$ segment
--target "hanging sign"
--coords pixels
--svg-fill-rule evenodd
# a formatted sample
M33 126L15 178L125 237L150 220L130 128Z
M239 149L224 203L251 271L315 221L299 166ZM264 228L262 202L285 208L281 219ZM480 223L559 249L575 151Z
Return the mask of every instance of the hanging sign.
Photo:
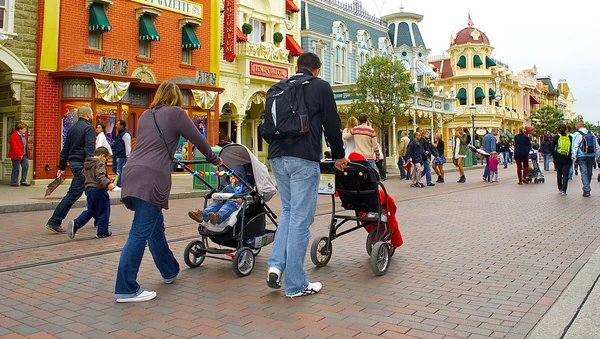
M226 61L231 62L235 61L236 53L236 0L225 0L224 5L224 18L223 33L224 57Z
M279 80L288 78L288 69L286 68L278 67L266 64L259 63L250 61L250 75L260 76L268 78L277 79Z
M101 57L99 63L99 68L101 72L117 74L128 74L128 61L126 60L110 58Z

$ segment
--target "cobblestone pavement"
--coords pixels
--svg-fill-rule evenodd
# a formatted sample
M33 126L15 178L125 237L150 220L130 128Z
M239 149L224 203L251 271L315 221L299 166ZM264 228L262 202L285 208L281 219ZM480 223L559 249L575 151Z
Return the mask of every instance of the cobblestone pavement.
M295 299L286 299L281 291L270 290L265 283L266 261L270 251L269 246L258 256L255 270L249 277L237 279L229 262L208 259L198 268L189 270L181 260L186 243L196 238L196 227L187 217L187 210L200 203L200 199L176 200L165 214L168 240L183 269L175 284L165 285L147 252L143 261L138 280L146 290L156 290L159 296L151 302L132 304L116 304L113 298L114 279L120 252L133 215L121 206L113 206L111 218L113 237L93 240L94 230L90 225L80 230L72 242L64 235L52 235L43 228L51 211L4 214L0 222L0 338L137 338L218 337L227 338L405 338L524 338L554 302L600 244L600 230L594 222L599 216L600 186L593 184L592 198L582 198L579 177L570 182L570 196L562 197L557 194L553 172L548 173L546 184L517 186L513 168L500 171L501 183L490 184L480 181L481 170L467 171L468 184L456 185L457 173L449 174L445 183L432 188L417 189L408 187L408 182L390 178L384 184L398 204L398 217L405 243L394 255L387 276L374 277L365 248L366 231L358 230L333 241L333 257L325 268L315 268L307 257L306 268L310 279L323 281L323 291L317 295ZM327 234L329 197L320 197L317 217L311 230L314 237ZM277 196L269 205L276 211L281 210ZM68 217L74 218L82 209L74 209Z

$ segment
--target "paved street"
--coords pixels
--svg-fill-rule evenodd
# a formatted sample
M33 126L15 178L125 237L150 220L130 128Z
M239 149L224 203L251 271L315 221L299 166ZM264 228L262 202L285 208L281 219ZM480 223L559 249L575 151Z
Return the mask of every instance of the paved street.
M600 228L595 226L599 216L600 184L592 183L592 198L582 198L579 177L570 182L569 195L563 198L557 194L554 172L548 172L545 184L517 186L513 167L500 170L500 183L491 184L481 181L481 169L467 171L467 184L457 185L458 173L449 173L445 183L432 188L410 189L408 182L391 178L383 183L397 202L399 221L405 243L395 254L387 275L376 278L371 271L365 248L366 232L359 230L333 241L333 256L327 267L316 269L308 257L305 264L310 279L324 282L322 292L314 296L286 299L282 291L270 290L265 283L266 263L271 247L266 247L258 257L255 271L249 277L237 279L229 262L208 259L197 269L187 269L182 259L184 246L196 236L196 226L187 216L187 211L201 203L201 199L171 200L171 207L165 214L169 244L182 266L178 281L171 285L164 284L149 254L145 254L138 280L144 288L159 293L154 301L134 304L114 303L113 290L118 260L133 214L120 205L112 206L112 238L95 240L93 227L82 228L72 242L66 235L51 235L43 226L52 211L41 211L3 214L1 218L0 267L0 338L133 338L142 337L165 338L218 336L222 338L368 338L372 337L395 338L525 338L600 246ZM329 199L323 196L319 202L318 215L312 228L313 237L327 234ZM281 208L276 196L269 205L277 212ZM69 217L74 219L82 209L71 210Z

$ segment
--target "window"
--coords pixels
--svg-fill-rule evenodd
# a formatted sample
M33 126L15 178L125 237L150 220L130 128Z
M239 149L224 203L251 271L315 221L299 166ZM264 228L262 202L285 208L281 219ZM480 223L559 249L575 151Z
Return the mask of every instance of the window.
M102 31L96 30L92 30L94 31L89 31L88 40L88 47L92 49L96 49L101 50L102 48L102 38L103 36Z
M7 22L8 24L7 16L8 14L6 0L0 0L0 28L1 30L5 30L5 26Z
M250 42L263 42L265 41L266 33L266 23L253 19L249 19L249 23L252 27L253 28L251 33L248 38Z
M340 46L337 46L335 50L335 80L333 81L340 83L342 82L341 71L341 62L340 58L341 50Z
M0 0L0 33L8 33L13 34L14 18L14 7L13 0Z
M320 58L322 64L321 71L319 75L320 78L324 78L324 72L326 59L325 61L325 44L321 41L314 41L312 42L313 46L313 50L316 55Z
M188 48L182 48L182 61L180 61L184 64L191 64L192 62L192 49Z
M138 55L144 57L151 58L150 49L151 44L149 43L152 41L148 40L139 40L139 50Z
M341 82L346 82L347 80L346 61L346 48L342 48L341 51L342 51L341 58L341 73L342 71L341 78Z

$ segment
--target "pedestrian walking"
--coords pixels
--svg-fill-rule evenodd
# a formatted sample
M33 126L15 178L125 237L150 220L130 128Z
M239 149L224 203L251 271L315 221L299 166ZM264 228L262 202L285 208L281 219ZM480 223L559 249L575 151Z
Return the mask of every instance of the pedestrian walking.
M97 222L97 227L96 238L104 238L112 235L108 228L110 215L110 198L107 192L114 189L115 185L109 177L107 173L107 166L106 164L110 157L110 153L106 147L100 146L94 152L94 157L85 160L82 172L85 182L85 191L87 203L87 209L80 214L79 217L69 222L68 227L68 234L69 238L73 239L77 231L81 228L85 226L90 219L96 218Z
M74 125L69 128L65 141L61 150L57 177L63 176L68 163L73 176L69 190L55 209L52 215L46 224L46 228L55 233L64 233L65 231L61 226L62 220L65 218L73 204L80 198L84 191L85 187L85 182L82 174L83 166L85 159L93 157L95 146L96 135L92 126L93 112L91 108L87 106L81 106L77 111L78 120Z
M424 170L421 176L425 176L426 178L427 186L431 187L436 185L432 182L431 169L431 158L434 151L433 150L434 148L429 137L430 135L428 130L421 130L421 144L423 148L424 154L423 162Z
M352 128L353 128L359 125L357 118L351 116L348 118L346 126L342 133L344 150L345 152L345 158L348 158L349 154L354 152L356 148L355 144L354 137L351 132Z
M510 142L508 138L503 138L501 144L501 150L503 154L503 162L504 168L507 168L508 163L511 159L510 158Z
M519 132L515 137L514 154L514 158L516 162L517 166L517 170L518 184L522 185L523 183L528 184L526 177L529 170L528 165L528 161L529 153L532 149L531 142L529 138L525 133L525 128L520 126Z
M466 159L468 141L467 143L467 135L462 127L458 127L456 130L454 140L453 162L458 168L460 177L457 183L465 183L466 179L463 166L463 161L465 157Z
M552 146L552 142L547 134L546 133L543 137L543 141L541 143L540 150L544 159L544 171L550 171L550 160L552 155L552 151L551 146Z
M491 132L488 133L484 136L482 148L486 153L490 154L496 151L496 136L499 130L497 127L493 127ZM485 158L481 159L486 162L486 166L484 170L483 176L483 180L490 182L491 180L490 175L489 162L489 158Z
M594 134L589 131L584 127L584 123L581 121L576 122L576 132L573 134L572 159L575 165L579 167L581 175L583 194L584 197L589 197L591 193L591 186L590 186L593 168L593 163L597 160L600 153L600 147Z
M315 53L304 53L297 59L297 73L292 77L303 84L306 78L311 80L295 91L303 91L304 98L311 98L305 102L310 117L309 133L298 137L271 139L264 139L269 143L268 156L272 170L277 183L282 205L282 211L276 233L271 254L268 260L267 285L272 288L281 288L281 277L285 270L285 295L290 298L311 295L319 292L323 285L319 282L309 282L303 267L310 235L310 227L314 220L316 211L320 170L319 159L322 147L321 143L323 132L330 146L337 170L343 170L348 161L344 156L340 121L332 89L328 82L318 78L322 63ZM370 150L369 156L373 159L373 149L367 147L374 131L368 129L366 115L361 114L359 121L362 125L353 128L352 133L355 137L357 152ZM364 140L359 141L359 134Z
M569 173L573 163L571 155L572 155L572 136L568 135L567 131L567 127L563 122L557 126L558 134L553 139L551 146L551 150L553 154L554 164L557 171L557 184L559 192L563 196L567 195L567 191L569 178Z
M444 183L445 172L443 166L447 161L445 155L445 146L440 133L436 133L434 136L433 146L437 152L437 156L434 157L433 164L433 168L435 172L438 176L437 183Z
M400 173L400 179L404 179L409 180L409 175L410 175L404 168L404 157L405 157L408 145L410 142L410 140L407 135L407 131L402 131L401 133L401 137L398 143L398 165L397 163Z
M118 120L117 125L117 134L114 140L112 149L113 153L113 172L117 174L117 179L115 191L121 191L122 187L122 170L128 158L131 153L131 135L127 129L125 120Z
M30 149L28 145L28 141L27 130L28 126L24 122L19 122L15 124L15 129L11 134L9 140L9 149L8 156L11 160L12 164L11 179L10 187L19 187L19 182L21 186L31 186L27 183L28 167L29 167L28 160L30 157ZM19 171L21 169L21 180L19 181Z
M359 115L358 121L360 125L355 127L351 129L351 134L353 135L355 143L355 152L359 153L365 157L370 165L376 170L377 170L375 159L375 153L379 151L376 131L368 125L368 115L364 113Z
M422 188L426 186L421 182L421 178L423 177L422 173L424 170L424 159L426 155L421 142L422 137L420 132L415 132L413 140L409 144L407 148L407 152L405 157L406 162L412 162L412 182L411 187Z
M95 143L95 148L104 147L108 150L110 155L112 156L112 149L106 137L105 133L106 125L104 121L100 120L98 120L96 124L96 134L97 132Z
M173 83L165 81L160 84L150 107L139 117L139 131L136 150L130 156L122 171L124 185L121 194L121 200L127 208L134 211L132 223L128 238L121 252L117 273L114 297L117 302L137 302L150 300L156 297L156 293L144 290L137 282L137 276L144 252L147 245L164 282L171 283L178 277L179 265L168 245L165 234L163 209L168 209L168 200L171 187L171 177L170 168L179 139L182 136L191 141L204 156L206 161L216 166L222 165L221 159L212 152L210 145L187 114L182 108L182 95L180 89Z
M384 181L387 179L387 172L384 165L384 158L381 153L382 152L375 152L375 161L380 177L381 180ZM379 143L377 143L377 149L382 150L382 149Z
M498 152L494 151L490 153L490 157L487 161L489 169L489 176L490 178L489 183L498 182L498 164L499 166Z

